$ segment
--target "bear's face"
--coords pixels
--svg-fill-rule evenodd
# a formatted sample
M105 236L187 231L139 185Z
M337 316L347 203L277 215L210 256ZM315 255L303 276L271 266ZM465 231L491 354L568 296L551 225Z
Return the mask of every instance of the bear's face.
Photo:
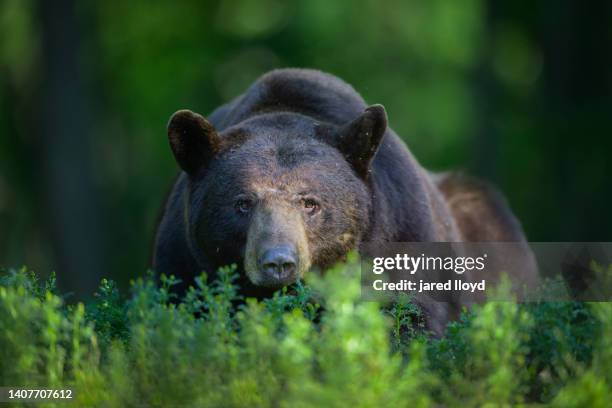
M199 115L184 111L175 114L169 125L170 142L178 162L190 178L191 192L187 210L191 250L215 265L239 264L253 286L277 288L291 283L302 277L311 266L323 269L340 260L358 244L367 227L371 201L367 180L369 165L386 127L386 118L383 111L374 111L375 119L368 111L344 128L340 129L324 126L295 115L279 113L259 116L217 134L209 123ZM366 138L365 148L360 148L359 137ZM344 146L344 138L352 143ZM193 159L194 152L201 160Z
M293 282L313 266L324 268L336 261L354 247L367 223L370 199L366 186L336 149L317 140L269 128L260 128L261 135L250 134L244 144L221 154L213 160L204 175L195 182L197 192L192 196L202 203L197 220L197 242L207 257L222 255L220 262L241 262L251 283L256 285L277 287Z

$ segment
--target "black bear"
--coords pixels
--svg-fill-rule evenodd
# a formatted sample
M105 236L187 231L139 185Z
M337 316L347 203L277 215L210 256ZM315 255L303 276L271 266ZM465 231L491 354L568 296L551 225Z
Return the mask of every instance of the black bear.
M187 283L202 271L213 272L220 266L235 263L241 268L241 286L247 295L263 296L298 279L312 267L325 270L365 242L466 241L526 241L521 227L501 196L486 185L455 175L435 175L422 168L398 136L388 127L385 109L380 105L368 106L352 87L338 78L315 70L299 69L274 70L259 78L245 93L215 110L207 119L188 110L177 111L168 122L168 135L171 149L182 170L170 194L157 232L153 261L154 271L175 275ZM437 318L442 326L452 313L445 311Z

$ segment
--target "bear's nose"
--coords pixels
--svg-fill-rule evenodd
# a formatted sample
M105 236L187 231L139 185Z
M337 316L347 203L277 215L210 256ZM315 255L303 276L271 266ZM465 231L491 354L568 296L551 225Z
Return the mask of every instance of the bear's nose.
M291 279L294 278L297 267L297 262L295 252L290 247L284 246L281 246L269 249L264 252L260 259L261 270L267 280L273 281L269 283L280 284L285 284L290 283Z

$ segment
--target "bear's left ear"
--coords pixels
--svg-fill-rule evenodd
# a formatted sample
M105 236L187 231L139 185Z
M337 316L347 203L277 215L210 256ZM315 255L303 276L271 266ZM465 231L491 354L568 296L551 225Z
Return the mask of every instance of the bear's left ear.
M342 152L346 159L353 167L359 176L363 178L367 178L368 173L371 161L376 153L382 139L387 128L387 117L385 109L382 105L378 104L369 107L358 117L346 125L340 130L335 142L335 146Z
M176 160L179 165L185 172L191 176L195 176L198 171L202 166L210 161L218 151L221 143L221 140L213 126L202 116L189 110L180 110L172 115L167 126L169 142Z

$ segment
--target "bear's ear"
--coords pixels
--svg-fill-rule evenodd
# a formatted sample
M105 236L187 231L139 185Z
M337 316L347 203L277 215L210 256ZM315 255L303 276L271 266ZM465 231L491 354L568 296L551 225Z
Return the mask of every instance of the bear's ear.
M170 146L177 162L184 171L191 176L194 176L202 166L210 161L219 150L221 140L214 128L207 120L200 115L189 110L179 110L171 116L167 127Z
M387 117L385 109L382 105L377 104L369 107L358 117L343 127L340 131L335 141L335 145L343 154L347 160L361 177L367 178L371 161L376 153L387 127Z

